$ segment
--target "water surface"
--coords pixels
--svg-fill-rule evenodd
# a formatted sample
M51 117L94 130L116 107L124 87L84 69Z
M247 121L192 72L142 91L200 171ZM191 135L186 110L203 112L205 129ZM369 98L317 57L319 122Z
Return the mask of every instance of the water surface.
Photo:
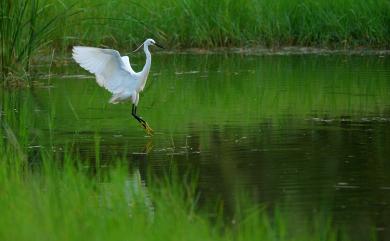
M140 97L139 113L155 131L154 137L148 137L132 117L130 103L114 105L107 104L111 94L96 85L94 79L70 60L61 61L50 69L52 77L45 76L37 80L44 85L31 91L16 91L18 95L28 107L30 113L21 113L29 118L29 144L32 160L36 150L43 149L59 152L68 147L76 148L85 159L95 160L98 147L102 168L109 167L116 157L127 159L129 163L138 167L143 177L149 167L157 174L174 161L180 169L199 173L201 202L206 203L222 200L227 211L234 209L237 194L244 190L257 202L271 208L278 206L295 215L309 215L324 211L330 214L338 225L347 227L354 238L367 240L373 226L382 240L390 237L390 62L389 56L352 56L338 55L257 56L233 54L199 55L180 55L153 55L153 63L146 90ZM135 69L142 69L143 56L134 56L131 60L135 65Z

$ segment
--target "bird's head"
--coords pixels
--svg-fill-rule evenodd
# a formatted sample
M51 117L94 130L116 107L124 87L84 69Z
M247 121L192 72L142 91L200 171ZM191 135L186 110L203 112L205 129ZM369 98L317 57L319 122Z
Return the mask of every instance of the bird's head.
M164 47L156 43L153 39L149 38L150 39L146 39L144 43L140 45L137 49L132 52L134 52L138 51L142 46L146 46L147 47L152 46L156 46L164 49Z
M157 46L157 47L165 49L164 48L164 47L156 43L155 40L154 40L150 38L146 40L145 40L144 44L147 46Z

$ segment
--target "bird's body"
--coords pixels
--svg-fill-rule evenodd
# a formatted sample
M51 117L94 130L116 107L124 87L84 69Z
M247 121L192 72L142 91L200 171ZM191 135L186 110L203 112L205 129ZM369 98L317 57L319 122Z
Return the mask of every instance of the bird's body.
M91 47L77 46L73 47L73 58L79 65L91 73L95 74L97 83L101 86L105 88L113 94L110 100L110 103L117 104L115 103L131 100L133 105L132 114L142 125L150 135L152 130L146 122L140 117L136 115L136 112L139 100L139 93L143 91L147 80L151 65L151 54L148 47L151 45L157 45L153 39L147 39L143 44L146 57L146 62L141 72L136 72L132 69L128 56L120 56L118 51L111 49L103 49Z

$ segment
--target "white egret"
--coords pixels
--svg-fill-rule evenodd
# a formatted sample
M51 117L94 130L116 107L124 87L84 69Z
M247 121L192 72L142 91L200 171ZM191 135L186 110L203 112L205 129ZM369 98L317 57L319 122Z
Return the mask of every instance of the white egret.
M114 104L125 101L131 100L132 104L132 116L140 123L147 133L151 135L153 131L150 127L147 122L137 115L137 107L139 100L139 93L144 89L151 65L151 54L148 47L154 45L163 48L152 39L147 39L144 43L139 46L134 52L144 46L144 50L146 57L146 62L141 72L135 72L132 68L128 56L121 56L118 51L111 49L104 49L92 47L78 46L73 46L73 58L80 66L96 76L96 80L99 85L105 88L113 94L109 102Z

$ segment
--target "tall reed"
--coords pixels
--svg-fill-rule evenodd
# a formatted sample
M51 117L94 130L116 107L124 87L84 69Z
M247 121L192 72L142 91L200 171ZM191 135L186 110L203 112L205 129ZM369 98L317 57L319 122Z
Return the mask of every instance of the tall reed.
M238 47L252 45L275 46L294 45L332 47L357 47L361 46L385 48L389 47L390 31L390 3L386 0L369 1L359 0L282 0L278 1L268 0L224 0L218 1L196 0L167 0L130 1L120 0L107 2L102 0L79 0L79 6L85 10L79 17L81 24L75 25L67 31L66 35L75 37L76 41L81 41L91 44L101 44L126 46L139 43L149 36L165 42L172 47Z
M52 34L57 27L61 26L62 21L73 14L71 5L55 12L55 14L51 13L54 4L58 4L61 2L54 2L35 0L0 0L0 8L1 14L0 21L0 48L1 58L0 62L1 70L1 77L6 84L10 76L16 74L27 76L33 55L41 48L51 42L55 38Z
M1 78L6 79L10 74L20 73L27 77L32 57L42 46L58 47L65 52L74 44L80 44L116 47L128 49L151 37L168 45L169 49L199 47L204 48L227 47L264 46L273 47L291 45L348 48L368 47L373 48L390 48L390 2L386 0L300 0L282 0L278 1L266 0L224 0L218 1L196 0L158 0L138 1L116 0L111 1L99 0L77 0L77 12L74 0L0 0L1 21L0 26ZM78 12L77 17L69 18Z

